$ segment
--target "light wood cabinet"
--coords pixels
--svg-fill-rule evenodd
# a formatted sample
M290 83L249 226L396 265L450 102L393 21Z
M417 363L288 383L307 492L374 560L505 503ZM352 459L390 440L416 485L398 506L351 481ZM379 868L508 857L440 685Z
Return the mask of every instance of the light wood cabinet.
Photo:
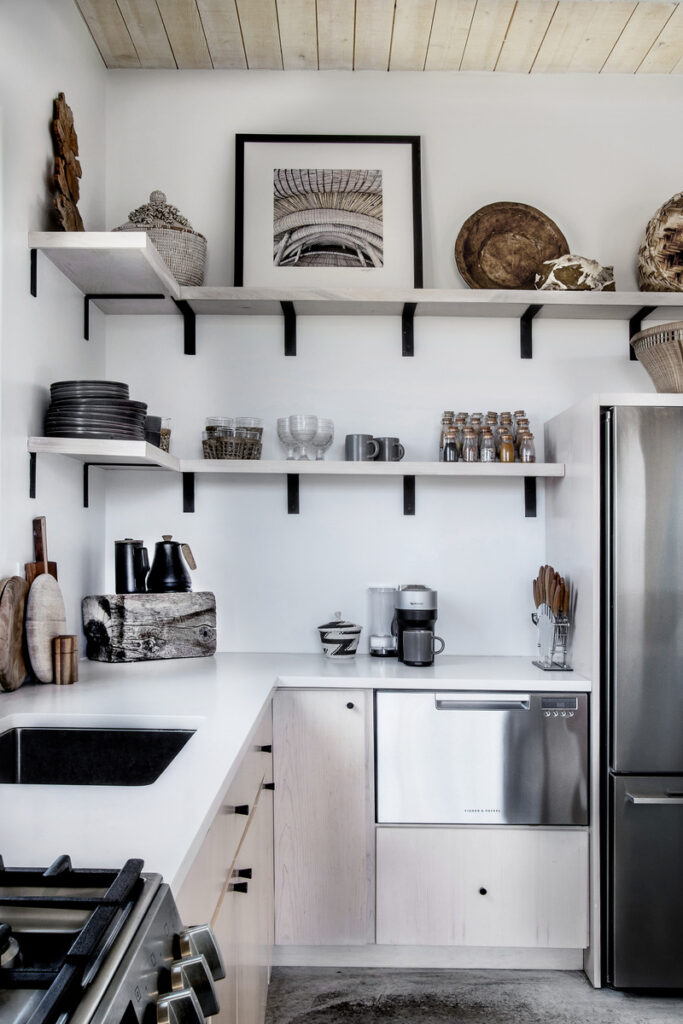
M274 700L275 939L278 944L299 945L339 945L362 944L374 941L374 815L372 735L372 690L278 690Z
M462 827L382 827L377 829L377 943L393 944L459 946L584 948L588 943L588 832L577 829L519 828L504 826L488 828Z
M272 781L272 714L270 704L254 731L231 784L176 899L182 920L186 924L210 922L224 959L226 977L215 982L221 1012L213 1019L221 1024L263 1024L273 938L273 824L272 793L262 787ZM242 869L251 869L252 878L241 878L234 873ZM247 892L234 891L234 883L246 883Z

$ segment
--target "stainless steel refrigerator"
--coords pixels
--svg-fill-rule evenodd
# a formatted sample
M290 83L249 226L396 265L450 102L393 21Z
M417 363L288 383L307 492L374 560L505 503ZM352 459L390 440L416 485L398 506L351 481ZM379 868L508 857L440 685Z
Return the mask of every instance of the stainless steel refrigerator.
M603 411L603 724L603 921L605 980L617 988L683 988L683 407L617 407Z

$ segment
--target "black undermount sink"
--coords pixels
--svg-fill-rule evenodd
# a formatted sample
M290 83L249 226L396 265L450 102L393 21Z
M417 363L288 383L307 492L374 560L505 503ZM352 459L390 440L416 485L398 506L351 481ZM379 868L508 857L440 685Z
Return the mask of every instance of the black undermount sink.
M99 786L142 786L152 784L169 765L193 734L195 730L177 729L147 729L16 727L0 735L0 783L21 784Z

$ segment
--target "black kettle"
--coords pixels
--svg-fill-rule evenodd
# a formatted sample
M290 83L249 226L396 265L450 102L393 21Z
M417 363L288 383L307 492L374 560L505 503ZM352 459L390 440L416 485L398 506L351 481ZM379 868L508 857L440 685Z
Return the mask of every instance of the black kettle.
M147 549L142 540L135 540L131 538L115 541L115 588L117 594L144 593L146 589L145 582L150 568Z
M187 568L196 569L196 564L189 545L172 540L172 535L162 535L162 541L156 542L153 561L147 580L147 588L149 592L161 593L168 592L188 592L192 589L190 573Z

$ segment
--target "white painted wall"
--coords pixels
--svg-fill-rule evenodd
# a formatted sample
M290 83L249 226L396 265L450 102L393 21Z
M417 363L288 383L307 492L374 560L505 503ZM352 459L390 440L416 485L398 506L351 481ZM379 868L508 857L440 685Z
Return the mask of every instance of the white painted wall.
M37 299L29 295L28 231L49 228L48 184L52 171L52 146L49 126L54 98L62 90L74 113L83 172L80 208L87 229L103 227L105 178L104 139L105 71L73 0L18 0L3 4L0 16L0 106L2 114L2 299L2 382L0 534L0 575L23 574L23 563L32 560L32 517L43 514L47 516L50 557L58 562L59 578L65 596L68 630L80 633L80 600L83 593L101 589L102 494L93 493L93 501L100 509L82 510L81 467L64 459L38 459L37 501L28 498L29 462L26 446L27 435L40 433L51 380L102 375L105 347L82 341L82 297L46 260L39 258Z
M675 77L514 76L427 74L112 72L107 77L107 227L117 226L155 188L161 188L210 242L207 283L231 284L235 132L402 133L422 136L425 285L460 288L452 250L461 223L479 206L499 199L530 202L558 221L574 251L615 265L618 289L634 289L636 249L648 218L679 187L683 139L670 129L679 120L682 83ZM422 582L440 590L439 628L451 653L531 654L536 639L530 622L531 580L545 559L542 486L537 520L524 520L522 483L418 480L416 517L403 518L400 480L301 480L301 516L287 516L283 479L197 479L197 514L182 515L180 481L160 474L130 472L107 476L107 583L113 586L113 540L131 534L151 542L165 532L191 543L199 566L194 586L217 592L220 650L317 650L316 626L337 610L355 621L367 623L366 586L374 582ZM534 326L534 360L518 360L518 324L506 320L417 320L415 359L401 359L398 319L299 319L299 356L287 360L282 353L281 323L270 319L199 318L197 358L182 356L181 324L176 318L107 318L107 375L130 381L135 396L174 421L172 451L199 457L202 424L207 415L253 414L265 417L264 457L279 457L274 419L292 411L332 416L339 440L327 456L340 459L345 432L400 434L411 458L434 457L442 409L526 408L542 447L542 422L593 390L652 391L644 369L628 360L626 323L539 321ZM668 160L653 159L652 145L666 138L671 149Z

